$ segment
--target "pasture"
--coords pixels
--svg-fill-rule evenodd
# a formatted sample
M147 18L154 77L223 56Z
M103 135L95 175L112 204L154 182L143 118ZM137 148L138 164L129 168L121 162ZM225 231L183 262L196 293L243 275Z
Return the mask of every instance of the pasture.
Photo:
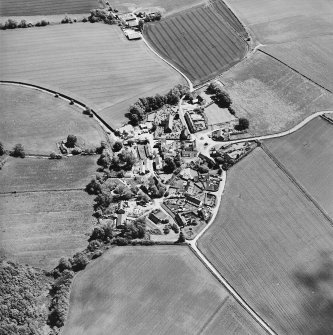
M314 323L310 315L314 315L318 305L314 303L317 292L315 288L309 293L302 285L301 278L296 276L297 269L305 263L315 265L318 254L322 251L333 252L332 242L333 234L332 226L322 214L259 147L229 171L224 196L216 219L212 226L199 241L199 247L206 256L235 289L250 305L277 333L310 335L315 327L326 327L326 323ZM327 296L321 301L326 303Z
M332 79L333 73L333 38L330 34L329 36L319 36L302 40L293 41L279 45L270 45L262 47L262 49L285 63L309 78L332 92L333 92L333 83Z
M63 100L55 98L51 95L32 88L1 84L0 87L0 97L1 101L0 108L1 117L0 130L0 139L7 149L11 149L15 144L20 143L24 146L26 154L44 154L48 155L52 152L59 152L56 143L64 139L70 134L75 134L86 147L98 147L101 141L106 138L102 129L98 123L94 119L82 114L82 110L76 106L72 106Z
M257 52L250 58L223 74L220 78L233 101L234 107L237 112L237 117L245 117L249 119L250 123L249 131L255 135L267 134L280 132L291 128L308 116L318 111L330 109L333 103L333 96L327 92L271 57L261 52Z
M333 125L321 118L316 118L298 131L283 138L264 141L266 147L287 170L293 176L331 217L333 220Z
M195 334L223 304L228 294L216 279L207 271L205 267L187 247L177 246L170 247L164 246L155 247L123 247L115 248L106 253L99 259L88 265L85 271L80 273L76 276L72 286L68 319L63 331L63 335L109 334L111 328L113 334Z
M70 257L75 253L82 250L87 247L89 237L93 226L92 208L93 198L82 191L67 191L63 192L48 192L26 193L11 195L0 195L0 228L1 232L0 237L0 255L10 259L14 259L23 264L27 264L50 270L57 265L60 258L65 256Z
M49 26L38 29L19 29L11 31L0 31L0 38L3 46L0 52L0 79L5 80L14 80L37 84L52 88L75 98L89 105L107 122L115 129L128 121L124 115L128 110L129 105L142 96L150 96L156 93L165 93L176 84L185 83L184 79L177 72L151 52L142 41L128 41L118 26L113 26L102 24L79 23L71 25L61 25Z
M62 14L69 13L67 14L80 13L89 13L91 9L99 7L98 0L31 0L27 1L23 0L0 0L0 16L21 16L32 15L55 14Z
M159 22L147 25L144 32L147 39L154 49L188 76L195 86L211 79L240 61L245 55L247 51L247 44L230 22L235 21L235 26L239 23L236 17L232 16L226 7L218 9L213 5L208 6L200 6L178 13Z
M9 158L0 172L0 193L38 191L53 190L76 189L84 189L88 183L95 174L97 166L96 164L97 156L77 156L75 157L65 158L58 160L27 158L23 159L19 158Z
M237 16L254 34L262 44L271 44L284 42L321 35L326 35L332 33L332 22L333 8L330 0L294 0L291 2L287 0L226 0L226 2Z

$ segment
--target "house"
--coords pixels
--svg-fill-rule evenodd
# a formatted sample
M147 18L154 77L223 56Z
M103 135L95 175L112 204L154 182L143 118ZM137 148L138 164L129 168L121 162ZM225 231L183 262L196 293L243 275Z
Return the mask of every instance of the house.
M147 169L146 170L147 165L147 161L146 159L142 159L140 162L140 168L139 166L140 172L140 174L145 174Z
M196 206L197 207L201 207L202 205L202 201L186 193L185 195L186 201L192 205Z
M122 225L126 224L126 220L127 216L125 211L122 209L118 210L117 209L117 213L116 226L118 227Z
M156 155L155 160L155 166L156 170L160 170L163 169L163 163L162 159L160 155Z
M191 118L189 113L187 111L184 116L189 129L191 133L194 133L195 131L195 127L193 122Z
M152 157L152 149L149 143L144 146L144 147L147 159L148 158Z
M213 180L211 179L207 181L205 189L208 191L210 191L214 192L218 191L219 187L219 181L217 180Z
M182 214L176 214L175 219L177 224L181 227L183 227L187 225L187 224L186 220Z

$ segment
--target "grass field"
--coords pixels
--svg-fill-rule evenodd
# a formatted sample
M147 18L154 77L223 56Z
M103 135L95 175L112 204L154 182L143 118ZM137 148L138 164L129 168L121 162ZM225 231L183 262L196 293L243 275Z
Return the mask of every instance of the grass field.
M184 79L174 70L150 51L142 41L128 41L118 26L113 26L101 24L79 23L78 24L49 26L38 29L28 29L9 31L0 31L2 46L0 53L0 79L17 80L25 82L31 82L50 87L77 98L89 104L112 126L116 128L128 120L123 116L128 110L129 105L139 97L152 95L156 93L166 93L170 88L179 83L185 83Z
M264 143L269 150L282 164L331 217L333 220L333 125L320 118L316 118L300 130L288 136L278 139L265 141Z
M208 119L208 125L213 125L225 122L228 122L235 119L235 117L226 109L220 108L214 103L206 108L205 108L205 113Z
M200 334L220 310L224 308L224 303L231 303L237 311L238 307L217 280L209 273L205 267L187 247L175 246L157 246L155 247L124 247L111 250L100 258L89 265L85 271L78 274L73 283L71 295L71 301L68 319L63 332L64 335L86 334L108 334L112 328L112 334ZM247 334L259 334L253 331L256 327L251 319L244 318L235 322L235 328L240 327L251 330ZM224 334L236 334L229 331L225 333L223 331L224 323L220 329Z
M294 0L291 2L287 0L226 0L226 2L246 26L252 30L255 35L263 44L278 43L314 36L329 34L332 32L332 22L333 8L330 0Z
M100 145L101 140L105 140L105 135L102 129L94 119L82 114L82 110L50 95L30 88L8 85L0 85L0 97L1 101L0 108L1 117L0 132L0 139L7 149L11 149L15 144L20 143L23 145L27 154L49 154L53 151L57 152L58 150L56 143L66 138L68 134L75 134L88 147L96 147Z
M23 0L0 0L0 16L12 16L31 15L54 14L89 13L91 9L98 8L98 0L31 0L27 1Z
M244 57L247 51L247 45L230 23L235 22L235 26L240 25L236 18L231 16L229 10L220 8L218 9L213 5L196 7L165 19L160 22L148 25L145 30L145 35L152 46L156 50L164 57L169 60L190 78L195 85L213 78L239 61Z
M19 261L20 263L27 264L47 269L51 269L58 264L59 259L64 256L71 257L75 252L83 250L88 245L87 241L92 229L92 206L93 198L82 191L68 191L64 192L50 192L28 193L12 195L0 195L0 254L5 257Z
M314 303L319 288L312 288L310 294L296 278L296 270L305 263L314 265L319 252L323 250L333 252L333 230L330 224L318 210L261 149L256 149L253 153L236 165L229 173L224 197L215 222L199 242L199 247L218 270L233 286L236 290L273 328L277 333L311 335L314 327L326 327L324 323L313 324L311 315L315 315L318 305ZM327 296L322 299L322 304L328 303Z
M258 51L255 55L223 74L220 78L225 85L226 90L230 93L238 117L247 117L250 121L250 132L256 135L274 133L289 129L297 124L306 117L318 111L331 109L333 102L333 96L274 59Z
M19 192L30 191L56 190L84 188L95 174L97 166L96 163L97 158L94 156L75 156L77 157L65 158L59 160L19 158L9 158L0 172L0 193L11 192L15 191Z
M312 80L333 92L333 83L332 79L333 73L333 37L331 36L319 36L302 40L294 41L278 45L269 45L261 48L262 49L290 66ZM332 25L332 31L333 29L333 23Z

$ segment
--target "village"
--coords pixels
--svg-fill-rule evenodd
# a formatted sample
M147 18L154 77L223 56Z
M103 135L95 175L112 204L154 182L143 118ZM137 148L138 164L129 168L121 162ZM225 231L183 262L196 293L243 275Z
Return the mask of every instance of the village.
M221 129L209 130L204 108L212 102L196 93L182 95L175 104L165 104L147 114L135 125L129 123L115 130L112 141L112 146L104 148L98 161L102 175L95 183L99 183L103 194L107 193L109 200L107 206L96 204L98 221L112 228L114 236L124 237L133 236L127 232L129 226L133 227L138 222L144 223L145 233L140 237L153 242L177 242L180 238L191 240L209 223L221 200L220 188L223 172L253 150L257 143L244 142L233 144L223 143L224 139L230 139L230 135L217 136L217 132L224 134L235 132L235 120L221 124Z

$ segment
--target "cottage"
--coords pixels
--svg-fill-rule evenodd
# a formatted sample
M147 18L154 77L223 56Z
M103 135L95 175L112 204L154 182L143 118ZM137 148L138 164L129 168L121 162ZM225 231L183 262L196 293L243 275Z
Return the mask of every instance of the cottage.
M170 133L172 132L173 122L174 118L172 114L169 114L168 118L166 123L165 130L166 133Z
M184 116L187 123L189 129L191 133L194 133L195 131L195 127L190 115L187 111Z
M163 169L163 163L162 159L160 155L156 155L155 160L155 166L156 170L160 170Z
M127 216L125 211L122 209L121 209L117 211L117 215L116 226L118 227L122 225L126 224L126 220Z

